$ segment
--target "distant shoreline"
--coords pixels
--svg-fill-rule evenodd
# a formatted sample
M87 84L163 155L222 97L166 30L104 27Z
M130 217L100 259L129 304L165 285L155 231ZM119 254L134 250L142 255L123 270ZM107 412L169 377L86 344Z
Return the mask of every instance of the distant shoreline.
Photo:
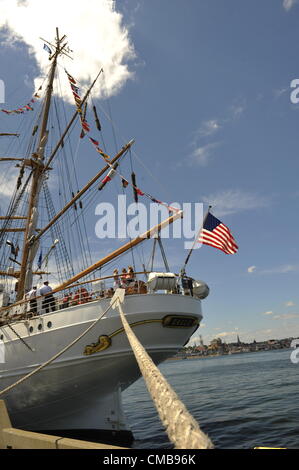
M164 362L175 361L189 360L196 359L218 358L221 357L232 357L238 355L255 353L268 352L287 350L293 350L293 348L289 347L288 348L270 349L266 350L250 351L244 351L236 352L229 354L219 354L199 355L192 355L184 357L172 357L165 360Z

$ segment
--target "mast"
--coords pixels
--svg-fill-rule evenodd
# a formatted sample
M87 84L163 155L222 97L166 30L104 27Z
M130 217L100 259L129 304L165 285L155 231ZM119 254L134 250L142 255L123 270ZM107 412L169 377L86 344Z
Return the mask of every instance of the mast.
M32 156L32 163L33 171L31 188L29 198L29 204L27 214L27 221L25 229L22 258L18 286L17 297L17 301L22 299L27 289L31 288L32 280L32 267L35 255L38 249L38 243L31 243L31 240L34 235L37 226L38 212L37 210L39 197L42 185L44 165L44 154L48 136L47 128L53 90L53 85L57 64L57 58L66 46L61 44L65 37L60 38L58 28L56 28L56 49L51 58L52 62L46 95L43 109L42 122L36 151Z

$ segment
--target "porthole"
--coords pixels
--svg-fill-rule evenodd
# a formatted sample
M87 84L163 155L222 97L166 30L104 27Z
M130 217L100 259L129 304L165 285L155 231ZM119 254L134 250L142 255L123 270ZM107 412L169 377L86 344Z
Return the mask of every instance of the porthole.
M2 341L3 341L4 336L2 334L0 337L1 342Z
M47 324L47 327L50 328L52 327L52 322L49 321Z
M38 330L41 331L43 327L43 325L41 324L38 325Z
M29 329L29 332L32 333L33 332L33 328L32 325Z

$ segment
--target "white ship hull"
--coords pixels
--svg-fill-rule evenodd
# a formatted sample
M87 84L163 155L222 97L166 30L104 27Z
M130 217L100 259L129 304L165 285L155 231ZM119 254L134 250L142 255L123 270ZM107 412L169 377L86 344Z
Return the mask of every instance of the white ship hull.
M88 438L100 431L99 438L103 439L115 436L130 436L130 432L127 428L122 410L120 392L139 378L140 372L122 326L118 311L111 309L101 321L77 343L58 359L26 381L3 396L8 407L13 426L23 429L48 432L54 434ZM109 304L110 299L103 299L40 316L33 319L12 324L13 328L34 351L33 353L15 334L8 326L2 326L0 330L5 346L5 363L0 365L0 390L13 383L36 368L69 344L105 311ZM200 300L189 296L174 294L148 294L126 296L123 308L135 333L156 364L171 356L186 343L197 327L191 318L199 322L202 318ZM171 327L163 326L162 319L169 315L184 318L190 326L181 323ZM111 345L98 353L94 346L102 334L111 338ZM86 346L90 346L89 350L92 354L86 355Z

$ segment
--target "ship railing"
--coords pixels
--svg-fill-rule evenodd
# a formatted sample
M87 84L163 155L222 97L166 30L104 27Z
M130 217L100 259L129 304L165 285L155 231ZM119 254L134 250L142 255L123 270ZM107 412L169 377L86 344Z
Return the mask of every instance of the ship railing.
M119 274L119 282L115 279L115 275L111 275L89 280L82 281L60 290L53 289L53 298L46 301L45 296L38 296L33 299L26 299L0 309L0 325L12 321L22 320L53 311L58 311L70 307L104 299L112 298L117 287L124 287L127 295L155 293L156 291L149 288L147 281L152 271L134 272L134 279L127 283L123 282ZM177 294L182 293L186 295L186 290L180 288L180 284L181 276L178 274L174 274L176 281L174 289L163 289L163 294Z

